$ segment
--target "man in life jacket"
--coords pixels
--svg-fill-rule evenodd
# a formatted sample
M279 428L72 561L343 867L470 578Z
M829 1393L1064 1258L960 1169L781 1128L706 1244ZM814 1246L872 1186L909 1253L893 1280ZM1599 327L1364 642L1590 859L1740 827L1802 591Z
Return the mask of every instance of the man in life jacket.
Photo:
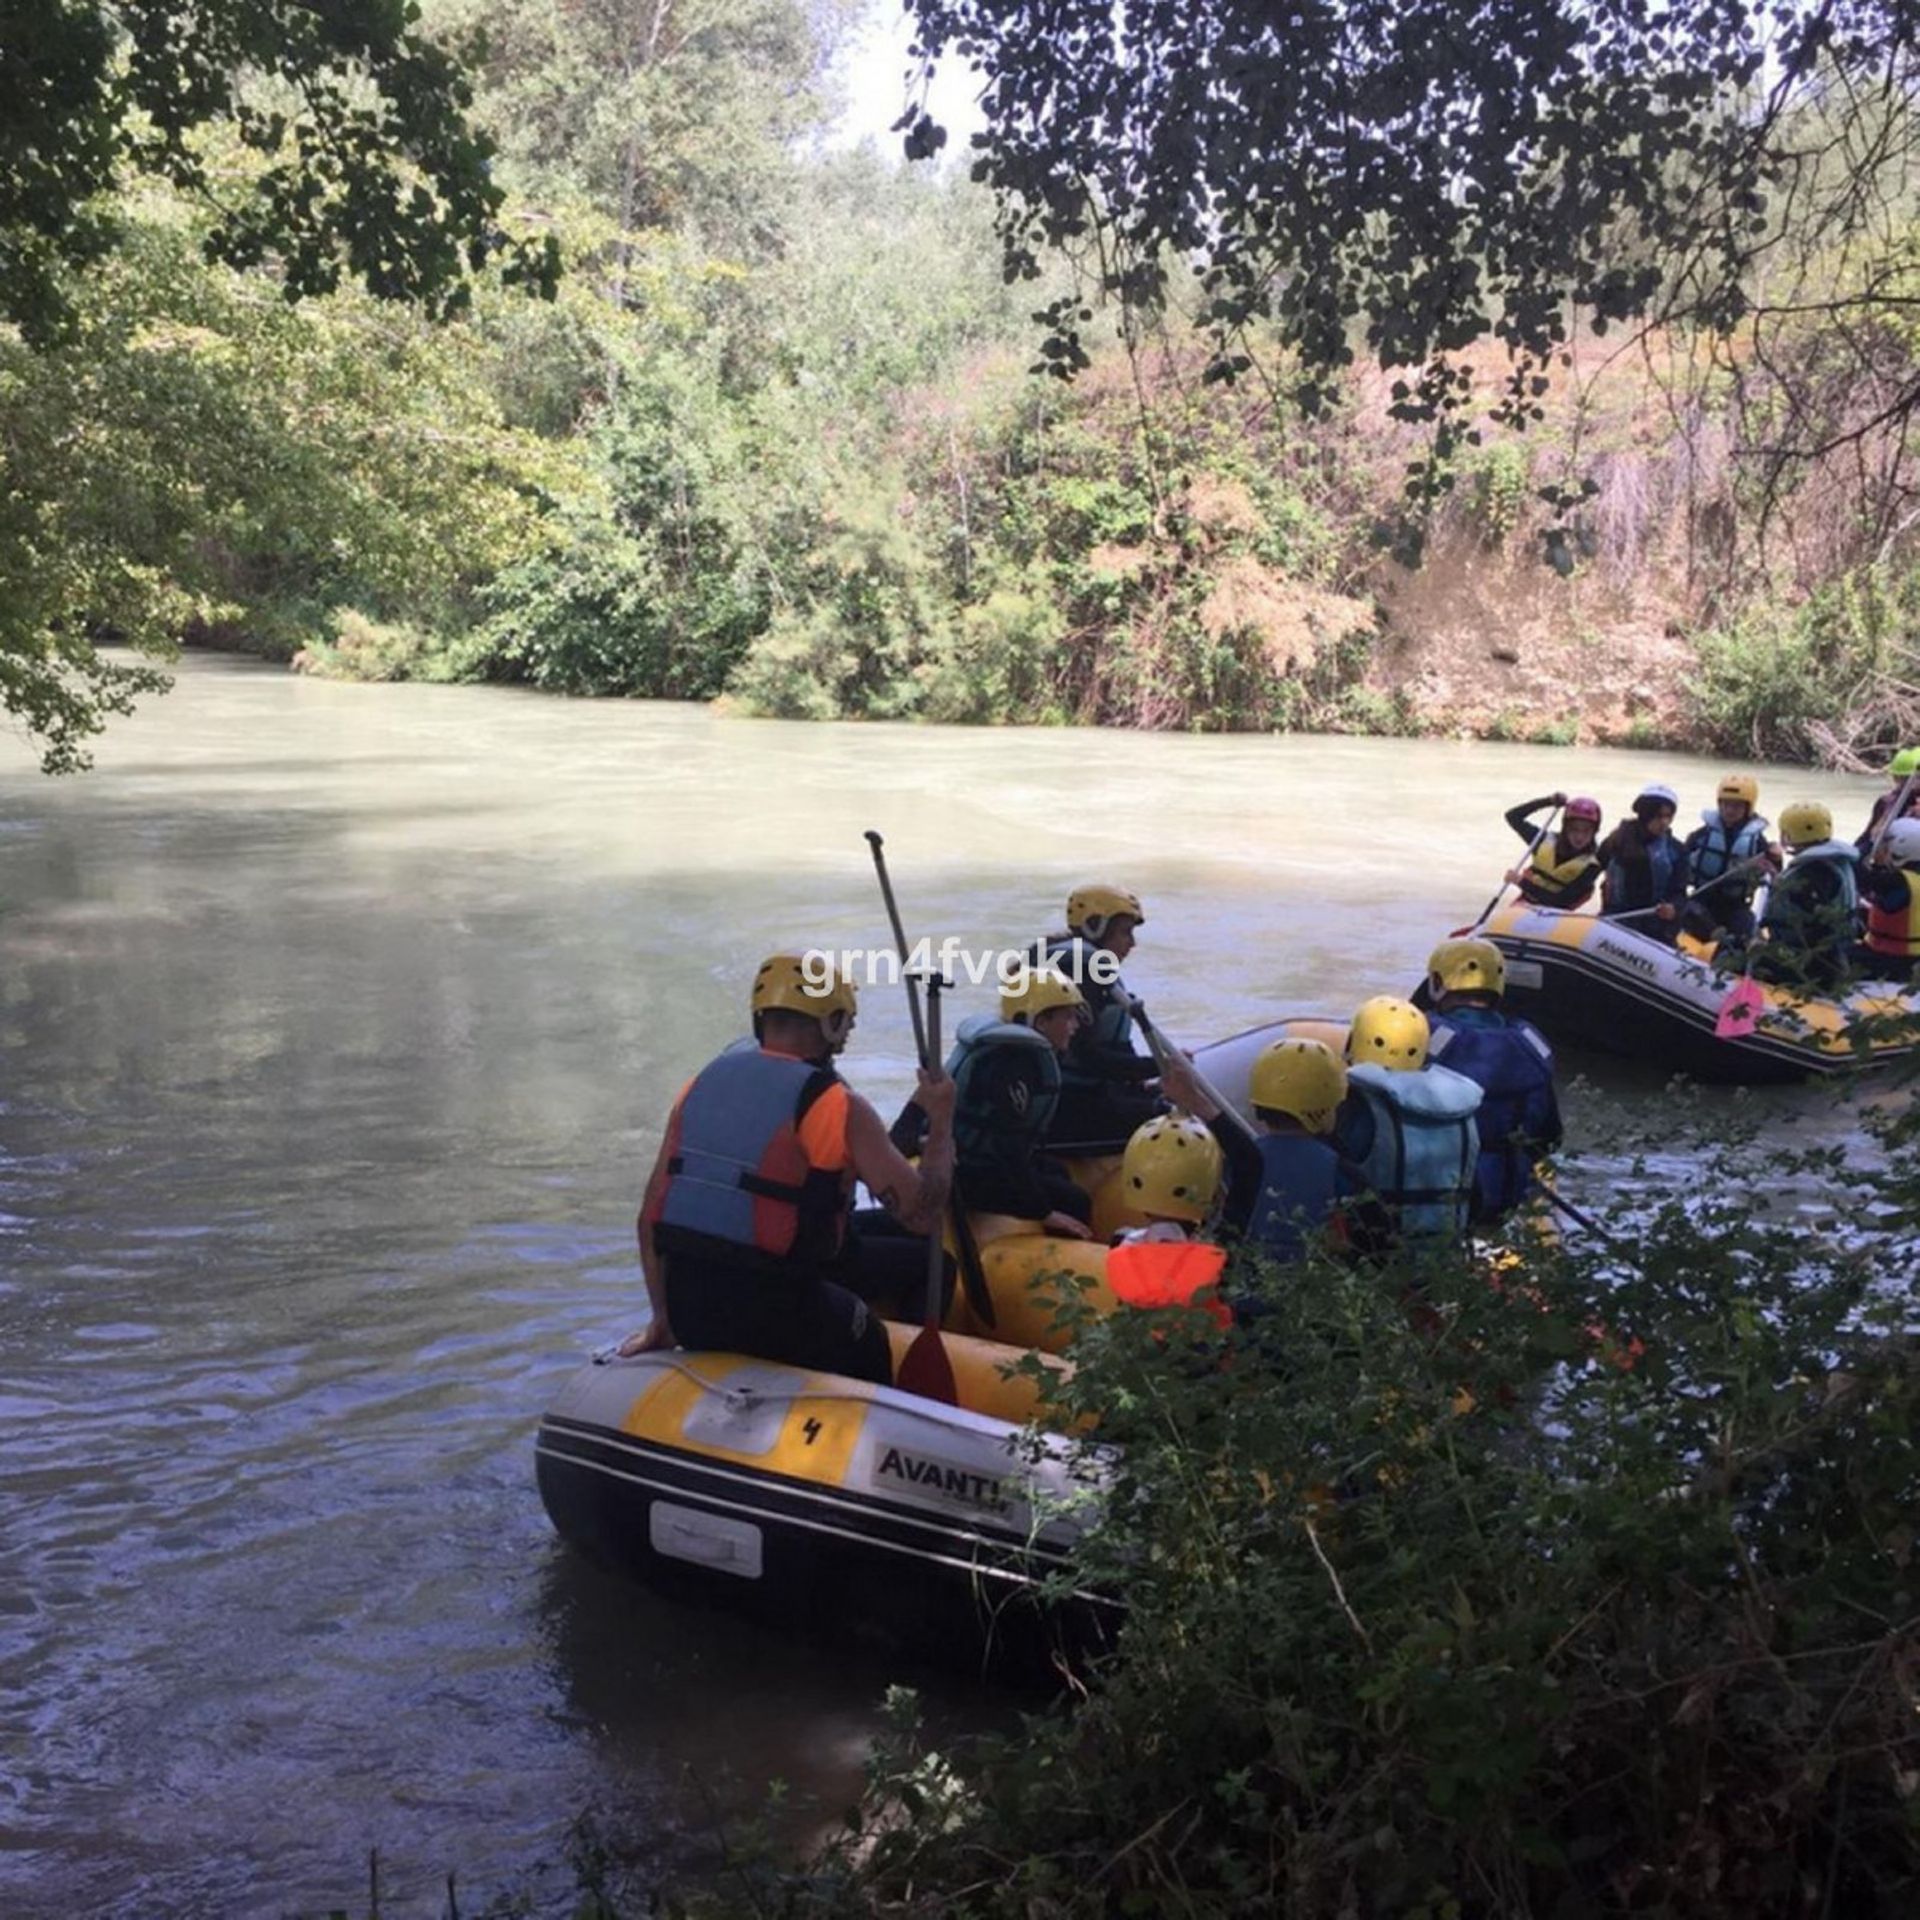
M1686 930L1703 939L1722 933L1743 940L1751 936L1755 924L1750 902L1757 882L1782 868L1782 856L1767 838L1768 821L1757 814L1758 782L1748 774L1729 774L1718 785L1715 808L1701 812L1702 823L1684 842L1693 894L1682 919Z
M751 989L753 1040L730 1047L695 1076L674 1104L637 1222L641 1266L653 1312L650 1326L621 1345L623 1355L677 1343L692 1349L731 1351L887 1384L891 1374L886 1331L867 1303L882 1292L905 1292L926 1277L925 1238L865 1243L848 1233L849 1198L857 1178L908 1235L937 1232L951 1184L953 1084L943 1072L922 1070L916 1097L929 1125L918 1170L893 1147L874 1108L839 1079L833 1067L856 1022L855 992L819 955L779 954L762 963Z
M1224 1161L1221 1146L1208 1126L1188 1114L1159 1115L1139 1128L1126 1145L1120 1177L1129 1204L1147 1217L1147 1224L1121 1233L1107 1257L1106 1276L1109 1289L1125 1304L1144 1309L1187 1305L1202 1290L1217 1284L1225 1267L1225 1250L1206 1236L1221 1196ZM1223 1326L1231 1320L1229 1310L1218 1300L1207 1303L1207 1311Z
M1046 1232L1077 1238L1090 1238L1091 1201L1058 1161L1044 1151L1044 1141L1060 1095L1062 1058L1087 1017L1082 991L1054 968L1030 966L1009 980L1001 993L999 1018L975 1017L962 1023L946 1065L954 1087L955 1180L962 1203L969 1211L1001 1214L1039 1223ZM904 1154L918 1153L926 1125L915 1098L896 1119L890 1138Z
M1554 1083L1554 1059L1550 1046L1533 1026L1501 1009L1505 985L1504 959L1497 947L1481 939L1452 939L1437 945L1429 959L1430 1058L1478 1084L1483 1096L1475 1117L1479 1145L1470 1218L1476 1225L1497 1222L1521 1204L1532 1184L1537 1163L1560 1144L1564 1133Z
M1920 975L1920 818L1899 818L1890 824L1861 879L1867 906L1865 943L1856 957L1862 971L1875 977L1911 986Z
M1855 844L1862 857L1869 856L1881 828L1897 806L1905 817L1920 817L1920 776L1920 747L1906 747L1896 752L1890 759L1886 771L1890 784L1873 802L1868 823Z
M1677 809L1677 795L1667 786L1653 782L1633 800L1631 816L1617 825L1596 850L1604 871L1602 914L1611 918L1630 913L1640 917L1638 930L1671 946L1677 941L1680 914L1688 891L1689 865L1685 849L1670 832Z
M1407 1000L1380 995L1363 1003L1353 1017L1346 1048L1349 1096L1336 1123L1335 1146L1358 1170L1357 1187L1363 1198L1348 1211L1349 1237L1357 1251L1375 1256L1403 1248L1416 1252L1452 1246L1463 1237L1471 1209L1480 1150L1475 1115L1483 1099L1480 1087L1464 1075L1429 1061L1430 1029L1425 1015Z
M1852 844L1834 840L1831 813L1823 803L1799 802L1782 809L1780 835L1792 857L1771 891L1761 922L1761 940L1753 952L1751 972L1757 979L1826 992L1838 985L1846 973L1857 928L1859 856Z
M1062 1087L1048 1131L1048 1141L1061 1151L1119 1152L1138 1127L1167 1110L1151 1084L1157 1074L1154 1062L1133 1047L1131 997L1118 971L1135 946L1135 932L1146 918L1138 897L1126 889L1098 884L1079 887L1067 899L1067 932L1046 937L1035 950L1036 963L1056 968L1080 988L1086 1003L1087 1021L1076 1033L1062 1064Z
M1589 797L1555 794L1511 808L1505 816L1507 823L1532 849L1531 858L1508 872L1507 878L1529 904L1568 911L1576 910L1589 900L1601 876L1596 846L1602 815L1598 802ZM1565 808L1561 828L1535 844L1536 833L1531 817L1547 806Z

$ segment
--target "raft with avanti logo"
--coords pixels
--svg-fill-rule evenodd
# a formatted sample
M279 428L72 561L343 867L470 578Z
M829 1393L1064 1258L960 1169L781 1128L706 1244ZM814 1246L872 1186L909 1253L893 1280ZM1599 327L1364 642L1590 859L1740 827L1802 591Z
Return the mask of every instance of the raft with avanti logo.
M963 1404L949 1407L889 1388L737 1355L666 1352L597 1362L574 1375L542 1419L535 1448L539 1489L557 1530L593 1558L700 1601L725 1603L789 1623L881 1632L921 1653L971 1663L1046 1666L1058 1651L1104 1637L1116 1613L1097 1593L1053 1593L1098 1487L1088 1483L1086 1449L1027 1427L1037 1399L1033 1380L1010 1372L1017 1352L986 1339L945 1335ZM898 1357L917 1329L890 1328Z
M1492 915L1482 932L1507 957L1505 1008L1533 1022L1553 1041L1642 1059L1703 1081L1761 1084L1849 1073L1910 1058L1920 1043L1920 991L1868 980L1838 992L1818 995L1771 983L1760 988L1761 1003L1750 1031L1716 1032L1727 997L1744 975L1740 959L1716 966L1712 950L1683 936L1677 949L1650 938L1629 923L1517 904Z

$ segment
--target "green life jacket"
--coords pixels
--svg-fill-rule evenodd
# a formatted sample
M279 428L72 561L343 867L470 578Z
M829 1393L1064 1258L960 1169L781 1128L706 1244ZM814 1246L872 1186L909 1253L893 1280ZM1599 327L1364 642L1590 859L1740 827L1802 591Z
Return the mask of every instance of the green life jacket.
M1763 920L1770 942L1802 951L1842 945L1852 937L1859 898L1857 849L1849 843L1831 840L1800 849L1774 883ZM1836 897L1823 903L1809 898L1810 869L1825 865L1831 868L1837 881Z
M1050 1043L1029 1027L983 1015L963 1021L946 1065L955 1086L954 1130L956 1155L962 1164L1004 1164L1012 1157L1023 1158L1038 1149L1057 1106L1061 1083L1060 1059ZM1032 1093L1020 1107L989 1101L987 1064L1011 1049L1024 1053L1032 1070Z

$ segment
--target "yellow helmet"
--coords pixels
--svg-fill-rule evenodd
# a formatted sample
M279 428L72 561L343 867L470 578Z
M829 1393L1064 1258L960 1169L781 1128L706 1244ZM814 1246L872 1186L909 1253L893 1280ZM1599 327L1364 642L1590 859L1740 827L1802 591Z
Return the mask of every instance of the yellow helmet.
M1128 1205L1148 1215L1201 1222L1211 1213L1221 1188L1224 1158L1220 1145L1205 1125L1190 1116L1174 1114L1156 1118L1138 1128L1127 1143L1122 1164L1122 1189Z
M1758 805L1759 787L1756 778L1746 774L1731 774L1722 778L1716 791L1716 802L1735 800L1743 802L1751 809Z
M801 1014L819 1020L833 1039L850 1027L858 1010L854 984L838 975L829 957L823 954L800 955L784 953L766 958L755 975L750 998L750 1010L756 1024L760 1015L775 1010Z
M1314 1134L1331 1132L1338 1107L1347 1094L1347 1068L1331 1048L1319 1040L1283 1039L1269 1045L1257 1058L1251 1071L1250 1090L1253 1107L1289 1115Z
M1443 993L1480 993L1502 996L1505 984L1504 960L1498 948L1488 941L1475 938L1455 938L1443 942L1433 950L1428 962L1428 992L1436 998Z
M1003 1022L1024 1021L1030 1026L1038 1016L1061 1007L1070 1007L1084 1011L1086 1003L1080 989L1058 969L1051 967L1031 967L1019 974L1011 984L1003 986L1000 998L1000 1012Z
M1426 1063L1431 1029L1424 1014L1408 1001L1392 996L1376 996L1361 1004L1352 1019L1346 1050L1350 1065L1372 1064L1399 1071L1419 1071Z
M1096 884L1078 888L1070 894L1066 909L1066 921L1069 931L1097 940L1115 915L1124 914L1144 924L1145 916L1138 896L1126 889Z
M1788 847L1796 850L1832 839L1833 827L1831 811L1820 802L1795 802L1784 808L1780 816L1779 829L1782 841Z

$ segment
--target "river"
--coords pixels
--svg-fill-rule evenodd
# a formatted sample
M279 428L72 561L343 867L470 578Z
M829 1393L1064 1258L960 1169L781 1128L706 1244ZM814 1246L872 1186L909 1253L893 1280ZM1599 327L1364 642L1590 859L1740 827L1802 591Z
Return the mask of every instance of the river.
M91 775L50 783L19 740L0 741L0 1902L9 1916L284 1914L366 1902L368 1849L380 1849L383 1914L440 1914L453 1868L464 1912L517 1887L539 1906L562 1898L569 1821L598 1809L664 1867L698 1855L714 1808L744 1805L778 1775L833 1806L851 1796L890 1665L856 1649L829 1654L667 1606L580 1566L554 1542L532 1486L531 1433L542 1404L585 1353L639 1324L631 1217L667 1100L687 1075L740 1030L749 974L767 950L886 944L863 828L884 831L908 925L999 948L1055 926L1071 883L1110 878L1141 893L1149 913L1128 977L1171 1033L1191 1040L1413 984L1432 939L1475 913L1518 848L1498 813L1557 786L1597 791L1611 819L1650 776L1703 805L1718 770L1677 757L1464 743L781 724L658 704L565 701L506 690L330 685L237 661L189 659L174 692L109 732ZM847 1070L888 1109L911 1078L905 1009L878 992L865 999ZM1658 1108L1658 1073L1609 1068L1568 1096L1574 1137ZM1709 1109L1815 1135L1843 1124L1816 1090L1696 1095ZM1877 782L1763 769L1763 810L1817 796L1854 832ZM931 1684L938 1714L994 1712L955 1681ZM1578 1176L1601 1199L1614 1161L1603 1155Z

